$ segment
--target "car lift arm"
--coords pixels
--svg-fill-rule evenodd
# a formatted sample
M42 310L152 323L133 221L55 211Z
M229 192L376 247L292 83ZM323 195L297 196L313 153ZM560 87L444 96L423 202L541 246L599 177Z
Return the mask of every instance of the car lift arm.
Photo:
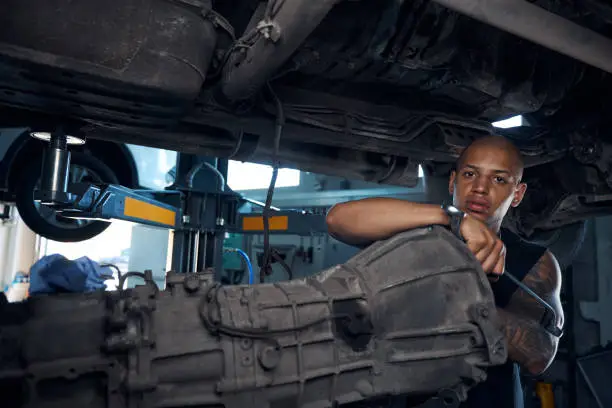
M212 268L217 271L221 270L223 240L226 232L236 232L246 234L261 234L264 228L263 216L255 214L238 214L238 208L241 203L248 202L255 205L262 204L245 198L226 188L227 162L180 153L177 158L175 182L164 191L134 190L117 185L83 183L67 184L70 161L69 143L78 139L65 135L60 130L48 135L49 145L46 150L41 177L41 190L35 192L35 199L45 205L53 207L61 216L80 219L111 220L124 220L173 230L173 245L172 270L181 273L189 273ZM269 218L270 230L276 233L307 235L327 232L324 216L296 211L284 211L274 208L274 215Z

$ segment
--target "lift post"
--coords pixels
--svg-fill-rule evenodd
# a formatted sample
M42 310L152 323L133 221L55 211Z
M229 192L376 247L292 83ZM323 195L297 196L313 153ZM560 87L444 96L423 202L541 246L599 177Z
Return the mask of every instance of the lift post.
M223 160L184 154L180 153L177 160L175 182L168 188L181 193L180 207L182 211L181 221L174 231L172 266L172 271L193 272L202 271L208 268L213 268L216 274L215 278L220 279L222 268L223 241L228 226L232 227L235 223L239 204L241 199L240 195L226 188L226 182L228 162Z
M35 192L34 199L45 205L50 206L62 216L69 218L104 220L124 220L173 230L172 271L183 273L191 273L212 268L219 279L222 269L223 241L227 227L233 227L236 221L240 195L226 188L227 161L181 153L177 156L175 182L165 190L134 190L118 185L82 183L68 184L68 178L70 163L69 140L79 140L63 133L61 129L49 134L33 134L34 137L48 141L41 173L41 189Z

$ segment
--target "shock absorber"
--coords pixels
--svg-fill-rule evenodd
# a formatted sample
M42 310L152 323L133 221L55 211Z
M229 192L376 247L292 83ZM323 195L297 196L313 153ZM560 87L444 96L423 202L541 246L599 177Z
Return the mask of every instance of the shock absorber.
M49 143L45 149L41 171L40 189L35 192L34 199L46 205L54 206L72 203L73 195L68 192L68 180L70 164L70 153L68 149L68 145L84 144L84 140L71 136L67 136L61 127L51 133L43 132L33 132L31 135L36 138L45 141Z

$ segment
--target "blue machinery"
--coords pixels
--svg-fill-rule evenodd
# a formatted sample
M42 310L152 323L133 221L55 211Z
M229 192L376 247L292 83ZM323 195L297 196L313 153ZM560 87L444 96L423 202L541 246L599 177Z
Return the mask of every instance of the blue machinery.
M179 153L177 160L175 182L164 191L132 190L121 186L81 183L68 185L70 158L69 145L83 142L64 134L59 130L42 138L50 143L45 152L41 177L41 189L35 192L35 200L52 207L64 217L103 220L119 219L174 230L172 260L172 271L184 273L202 271L208 268L214 269L217 280L222 272L223 241L226 233L231 232L260 234L264 232L267 220L267 232L306 235L316 232L326 231L324 216L293 211L280 211L276 209L266 220L262 214L238 214L239 207L246 202L253 202L226 188L227 160L220 160ZM250 283L256 283L250 262L246 256Z

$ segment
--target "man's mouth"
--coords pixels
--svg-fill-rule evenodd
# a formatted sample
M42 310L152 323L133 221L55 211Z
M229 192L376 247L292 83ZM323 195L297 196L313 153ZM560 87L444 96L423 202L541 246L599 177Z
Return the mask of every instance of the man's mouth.
M468 211L473 213L480 214L487 214L490 207L489 203L483 200L468 200L466 206Z

